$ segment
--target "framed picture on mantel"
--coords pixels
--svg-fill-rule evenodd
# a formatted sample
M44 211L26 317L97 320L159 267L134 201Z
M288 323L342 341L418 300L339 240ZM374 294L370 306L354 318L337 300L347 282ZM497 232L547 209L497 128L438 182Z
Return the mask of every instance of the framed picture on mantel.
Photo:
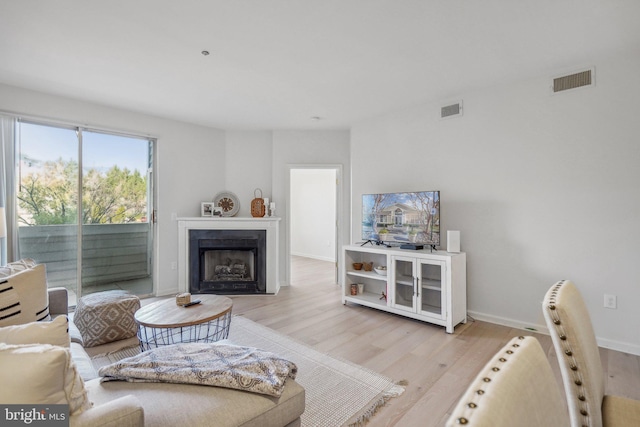
M213 216L214 204L213 202L201 202L201 216L204 217L211 217Z

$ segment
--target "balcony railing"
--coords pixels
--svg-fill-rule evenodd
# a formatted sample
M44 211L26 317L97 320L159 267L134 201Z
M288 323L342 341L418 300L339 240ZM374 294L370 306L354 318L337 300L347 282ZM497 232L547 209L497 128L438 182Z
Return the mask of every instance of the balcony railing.
M83 225L82 230L82 274L83 288L151 277L151 245L149 237L151 227L150 223L132 223L130 224L117 224ZM20 251L21 258L31 258L47 266L48 287L61 286L75 292L77 288L77 267L78 227L74 225L49 225L45 226L19 227Z

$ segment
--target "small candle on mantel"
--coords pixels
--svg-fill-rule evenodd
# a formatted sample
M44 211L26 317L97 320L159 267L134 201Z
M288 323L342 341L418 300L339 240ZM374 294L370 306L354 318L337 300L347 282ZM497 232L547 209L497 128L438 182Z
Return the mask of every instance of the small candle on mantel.
M275 206L276 208L275 202L271 202L270 205L270 216L273 217L275 213Z

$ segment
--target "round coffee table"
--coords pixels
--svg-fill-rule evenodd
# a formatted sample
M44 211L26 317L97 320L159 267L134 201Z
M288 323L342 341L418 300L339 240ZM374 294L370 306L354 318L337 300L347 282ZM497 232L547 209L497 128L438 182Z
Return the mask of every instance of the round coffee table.
M138 336L142 351L157 347L179 343L198 342L214 342L228 337L233 303L231 299L223 296L207 294L191 295L191 301L201 300L201 303L187 307L178 306L174 298L165 299L144 306L137 310L134 317L138 327Z

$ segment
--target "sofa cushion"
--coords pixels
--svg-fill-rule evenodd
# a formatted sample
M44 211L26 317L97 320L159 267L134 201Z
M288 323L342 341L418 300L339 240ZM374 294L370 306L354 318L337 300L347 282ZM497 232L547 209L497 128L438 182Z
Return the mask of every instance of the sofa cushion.
M134 383L115 381L101 383L99 378L86 383L89 397L96 406L114 399L128 395L135 395L144 409L145 424L151 426L162 426L199 427L203 426L230 427L281 427L289 424L298 419L305 410L305 389L293 380L288 379L283 392L280 398L225 388L184 384L158 383Z
M129 395L95 406L91 409L78 414L77 413L70 417L69 424L72 427L80 426L105 427L142 427L145 425L144 420L144 410L135 396Z
M43 344L12 345L0 343L0 385L0 401L4 404L69 404L69 414L79 413L91 406L82 380L76 371L69 349L58 346Z
M50 320L48 302L48 297L46 275L46 268L44 264L36 264L31 260L23 260L0 268L0 326L15 325L44 320Z
M70 348L73 361L79 374L84 381L87 381L98 377L98 372L89 354L85 350L82 345L75 342L71 342Z
M49 322L32 322L20 325L16 325L0 327L0 342L11 344L47 344L56 345L69 348L70 344L69 331L69 322L67 316L59 316Z
M139 297L120 291L106 291L83 296L78 301L74 317L74 322L80 332L85 347L94 347L99 345L132 337L137 334L137 325L134 318L134 314L140 307Z

